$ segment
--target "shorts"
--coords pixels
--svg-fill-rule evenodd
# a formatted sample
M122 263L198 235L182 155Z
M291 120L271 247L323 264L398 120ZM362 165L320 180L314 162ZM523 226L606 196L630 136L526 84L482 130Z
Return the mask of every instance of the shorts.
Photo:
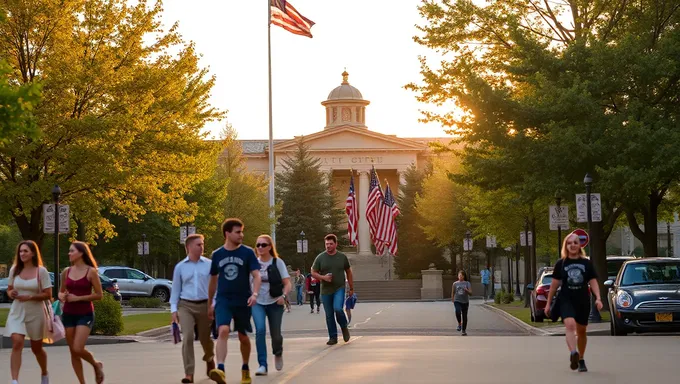
M245 306L233 306L223 302L216 302L215 307L215 312L216 328L223 326L229 326L233 318L234 322L234 329L240 333L245 335L247 333L252 333L251 316L251 307Z
M79 326L86 326L92 330L94 323L94 313L89 314L82 315L66 314L62 314L61 318L64 328L73 328Z
M563 320L567 318L573 318L578 325L587 326L589 320L591 308L590 307L590 302L586 301L582 303L576 303L569 300L560 300L560 315Z

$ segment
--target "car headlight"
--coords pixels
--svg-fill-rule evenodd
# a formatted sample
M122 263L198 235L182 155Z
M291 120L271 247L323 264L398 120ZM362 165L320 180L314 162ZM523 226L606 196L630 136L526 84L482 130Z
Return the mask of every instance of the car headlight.
M625 291L620 291L617 296L616 302L618 306L624 308L628 308L633 304L633 300L631 296Z

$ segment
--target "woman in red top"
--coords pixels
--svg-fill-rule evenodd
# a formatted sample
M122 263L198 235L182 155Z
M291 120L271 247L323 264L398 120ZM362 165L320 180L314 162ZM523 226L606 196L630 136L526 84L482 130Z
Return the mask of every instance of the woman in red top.
M95 360L93 355L85 349L85 345L94 323L94 308L92 302L102 298L102 288L96 263L87 244L77 241L71 244L69 251L69 260L72 266L62 271L59 298L64 304L62 319L65 328L67 341L71 354L71 362L80 384L85 383L81 358L93 366L97 384L101 384L104 379L103 364Z

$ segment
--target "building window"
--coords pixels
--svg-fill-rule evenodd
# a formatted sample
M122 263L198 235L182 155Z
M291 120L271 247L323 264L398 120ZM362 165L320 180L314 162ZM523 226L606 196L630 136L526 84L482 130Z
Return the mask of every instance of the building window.
M350 108L348 108L344 107L343 109L342 107L342 121L345 122L351 121L351 113Z
M337 108L335 107L333 107L333 113L332 120L333 122L337 121Z

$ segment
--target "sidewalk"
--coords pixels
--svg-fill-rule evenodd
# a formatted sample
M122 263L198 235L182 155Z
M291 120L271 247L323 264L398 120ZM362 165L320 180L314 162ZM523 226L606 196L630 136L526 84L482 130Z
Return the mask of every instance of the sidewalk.
M488 303L485 303L481 305L487 309L498 314L519 327L525 330L532 335L541 336L561 336L565 335L565 329L562 323L558 323L554 326L536 327L521 320L501 309L493 306ZM599 323L589 323L587 333L594 336L603 335L609 335L610 330L610 326L609 322L603 322Z

